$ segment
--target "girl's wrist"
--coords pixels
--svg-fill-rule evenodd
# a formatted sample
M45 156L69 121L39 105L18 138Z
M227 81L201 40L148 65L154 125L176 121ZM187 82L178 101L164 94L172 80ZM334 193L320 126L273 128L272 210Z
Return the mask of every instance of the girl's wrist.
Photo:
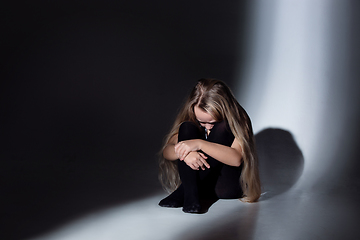
M198 149L199 151L202 150L203 146L204 140L200 139L198 139Z

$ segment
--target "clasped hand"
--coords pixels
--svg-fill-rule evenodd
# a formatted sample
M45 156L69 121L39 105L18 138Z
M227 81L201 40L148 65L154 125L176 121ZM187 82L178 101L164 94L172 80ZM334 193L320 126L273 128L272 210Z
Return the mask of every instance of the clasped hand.
M200 168L205 171L205 166L210 169L210 165L206 162L207 157L201 152L197 152L200 150L199 141L201 140L190 140L182 141L176 144L175 147L175 152L179 160L183 161L190 167L194 170L199 170Z

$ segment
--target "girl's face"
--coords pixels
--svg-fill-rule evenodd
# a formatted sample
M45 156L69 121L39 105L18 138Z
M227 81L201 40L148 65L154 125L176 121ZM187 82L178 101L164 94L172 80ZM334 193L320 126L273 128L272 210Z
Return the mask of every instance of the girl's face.
M210 114L204 111L200 108L196 106L195 105L194 110L195 116L197 120L200 124L201 126L206 128L208 130L212 129L216 121Z

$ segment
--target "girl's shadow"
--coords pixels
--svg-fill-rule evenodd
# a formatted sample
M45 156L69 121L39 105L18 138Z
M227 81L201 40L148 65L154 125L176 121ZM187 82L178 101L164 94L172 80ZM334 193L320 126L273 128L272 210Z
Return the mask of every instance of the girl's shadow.
M263 130L255 135L257 149L259 161L259 168L262 187L262 196L259 201L264 200L285 192L291 188L297 181L303 172L304 164L304 158L291 133L285 130L279 129L270 128Z

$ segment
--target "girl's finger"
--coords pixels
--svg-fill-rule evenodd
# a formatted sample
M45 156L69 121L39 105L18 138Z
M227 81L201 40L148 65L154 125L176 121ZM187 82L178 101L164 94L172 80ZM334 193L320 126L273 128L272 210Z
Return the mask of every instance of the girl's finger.
M208 168L210 168L210 166L205 159L200 159L203 164Z

